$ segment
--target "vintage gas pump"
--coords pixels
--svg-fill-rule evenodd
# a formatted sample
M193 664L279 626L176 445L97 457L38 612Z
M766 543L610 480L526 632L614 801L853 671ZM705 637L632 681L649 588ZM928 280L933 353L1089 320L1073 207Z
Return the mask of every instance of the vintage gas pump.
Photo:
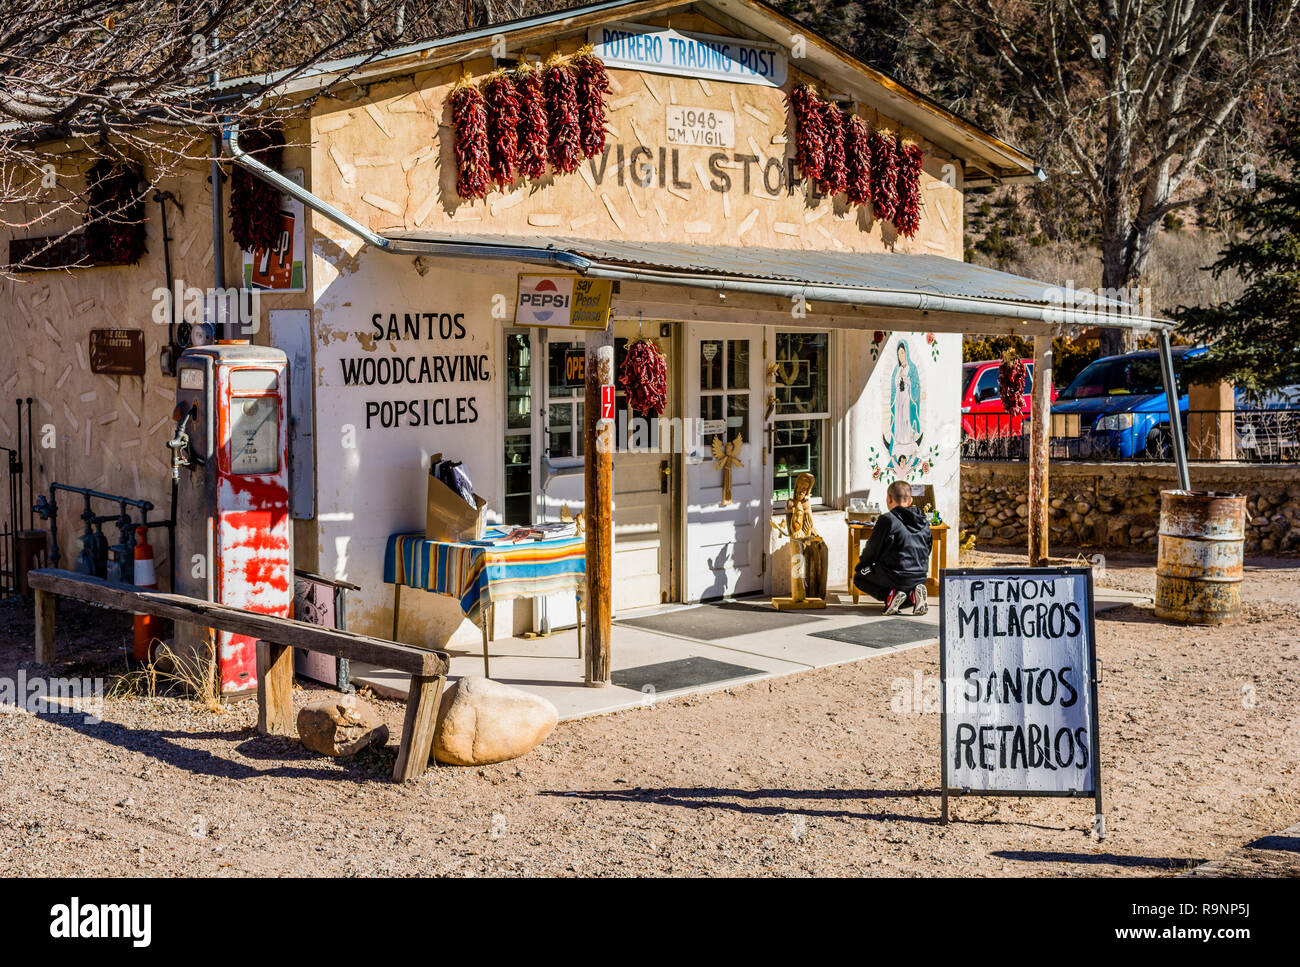
M188 348L179 358L175 437L170 442L173 475L178 481L176 508L176 592L262 613L288 617L292 616L293 564L288 453L288 358L278 349L242 344ZM239 693L257 686L256 640L247 636L215 631L219 680L223 694ZM175 638L178 654L202 654L204 628L177 622Z

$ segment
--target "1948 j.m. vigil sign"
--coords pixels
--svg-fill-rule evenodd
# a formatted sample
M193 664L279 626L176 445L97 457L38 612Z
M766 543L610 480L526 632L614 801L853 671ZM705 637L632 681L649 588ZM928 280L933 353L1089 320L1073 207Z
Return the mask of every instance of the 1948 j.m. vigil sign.
M947 822L949 794L1095 797L1097 834L1104 837L1097 738L1097 688L1091 568L1010 568L945 570L942 576L941 648L943 821Z

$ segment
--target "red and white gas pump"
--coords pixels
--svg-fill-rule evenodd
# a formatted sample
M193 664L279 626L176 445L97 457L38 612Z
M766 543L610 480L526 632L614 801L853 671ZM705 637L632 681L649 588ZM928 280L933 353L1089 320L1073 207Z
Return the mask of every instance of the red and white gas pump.
M173 442L173 474L178 474L176 592L270 615L292 617L293 561L288 449L288 358L278 349L248 345L214 345L187 349L177 361L177 435ZM216 654L222 694L229 695L253 689L257 683L255 638L217 631ZM177 622L175 639L178 653L202 654L204 629Z

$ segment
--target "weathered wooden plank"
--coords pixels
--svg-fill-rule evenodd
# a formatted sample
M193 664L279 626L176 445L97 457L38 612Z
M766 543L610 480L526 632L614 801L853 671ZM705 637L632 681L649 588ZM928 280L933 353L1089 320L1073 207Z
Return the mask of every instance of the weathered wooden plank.
M325 628L290 619L266 615L181 595L144 590L58 569L41 569L30 572L29 581L38 594L60 595L128 612L141 612L270 641L285 645L381 665L417 675L428 676L446 675L449 659L445 652L425 650L341 630ZM53 637L51 609L50 644L52 658Z
M257 663L258 719L257 726L259 733L269 735L293 735L295 731L295 721L292 698L293 670L293 649L288 646L266 641L258 641L256 648Z
M50 664L54 662L56 650L55 639L55 595L38 588L34 590L35 604L35 661L41 664Z
M393 775L394 781L405 781L417 778L425 772L431 755L437 715L445 679L441 676L420 676L412 675L401 738Z

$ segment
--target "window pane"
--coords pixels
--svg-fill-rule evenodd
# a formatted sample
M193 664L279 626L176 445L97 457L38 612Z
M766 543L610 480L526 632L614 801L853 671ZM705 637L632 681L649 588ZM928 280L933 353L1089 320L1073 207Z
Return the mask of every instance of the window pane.
M727 340L727 386L731 389L749 389L749 340Z
M572 341L552 341L547 346L548 392L551 398L581 397L585 391L585 349L582 342Z
M700 346L700 390L718 390L723 389L723 342L719 340L702 340Z
M529 429L531 421L531 360L530 333L508 333L506 345L506 389L507 429Z
M727 394L727 441L733 440L739 432L744 442L750 442L749 421L749 394L745 393Z
M551 458L580 456L582 451L582 403L562 403L549 403L548 410L548 444Z
M826 468L824 444L829 420L779 420L774 425L774 501L784 501L792 496L796 476L804 471L814 474L815 482L811 495L814 501L821 500L825 491L824 480Z
M827 411L828 336L824 333L778 333L776 339L776 414L817 413Z
M504 512L505 524L532 524L531 463L531 440L529 435L517 434L505 438L505 489Z

